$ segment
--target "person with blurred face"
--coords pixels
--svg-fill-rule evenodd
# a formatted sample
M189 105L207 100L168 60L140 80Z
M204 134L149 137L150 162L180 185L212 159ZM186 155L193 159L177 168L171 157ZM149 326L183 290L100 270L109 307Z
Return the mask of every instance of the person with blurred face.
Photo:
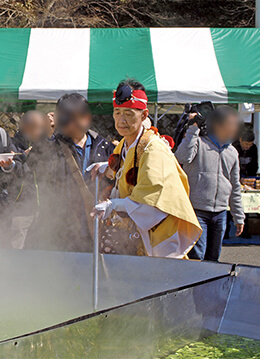
M109 161L109 172L111 170L116 181L111 193L110 199L95 206L91 216L99 215L103 220L107 219L120 228L126 228L131 231L130 236L120 231L117 245L108 239L104 241L103 252L108 253L120 253L127 254L182 258L188 253L200 235L201 229L188 197L188 184L186 176L178 164L168 144L158 133L156 129L143 127L149 113L147 106L147 97L144 86L135 80L125 80L120 83L114 93L113 105L114 109L113 115L117 131L123 138L115 149ZM121 248L124 239L125 248L128 248L128 242L133 243L130 253Z
M238 151L240 167L240 178L253 177L257 176L258 164L258 153L257 146L254 144L255 136L254 132L250 129L247 129L242 132L240 139L233 143L233 145L236 149ZM251 238L249 231L249 214L246 214L245 223L243 232L240 236L247 239ZM229 233L226 233L227 238Z
M75 161L86 184L91 186L91 174L86 169L94 162L107 161L114 148L112 144L90 129L92 121L92 116L88 102L83 96L77 93L63 95L57 102L55 113L49 114L48 120L51 124L54 120L55 134L51 140L46 140L33 147L27 162L33 172L37 190L37 204L39 213L36 221L29 231L25 243L25 248L52 250L87 252L92 250L93 242L90 233L86 214L84 210L82 194L78 184L75 179L64 152L64 145L69 151L70 155Z
M195 122L187 131L186 136L182 141L175 154L188 176L190 185L190 198L204 233L191 251L189 257L194 259L218 261L221 252L222 242L226 228L226 210L229 205L237 229L236 234L238 236L242 233L244 225L244 216L241 198L241 193L239 177L239 164L238 155L232 143L237 136L240 128L240 123L238 112L229 106L224 105L218 107L209 114L207 121L207 136L199 136L200 130Z
M25 162L28 155L33 144L41 140L42 139L47 137L47 116L43 113L36 110L32 110L25 113L21 118L19 124L19 130L17 131L12 139L13 144L16 148L16 152L22 152L23 154L21 157L22 161Z
M78 162L84 178L87 183L90 184L91 174L87 169L92 163L97 162L107 161L108 158L113 151L114 145L107 141L101 136L94 131L90 130L92 122L92 116L88 102L83 96L76 94L71 94L62 96L57 103L57 105L54 117L55 126L57 129L56 140L65 142L69 144Z
M7 157L1 159L0 164L0 211L5 208L6 205L10 196L10 185L16 173L20 171L21 163L12 156L5 158ZM7 132L2 128L0 128L0 153L4 153L8 154L16 152L16 148L12 143L11 139Z
M256 176L258 168L258 156L257 147L254 143L255 137L254 132L250 129L248 129L243 132L238 141L234 142L233 145L237 150L239 155L240 169L240 177L245 177Z
M46 115L40 111L32 110L33 111L29 111L23 115L20 121L19 126L19 130L20 132L29 143L30 144L38 141L45 136L47 136L46 128L46 124L47 120Z
M32 179L32 186L24 186L25 182L25 174L30 171L30 170L26 163L29 154L33 146L38 142L47 137L46 124L47 126L47 118L45 114L39 111L32 110L25 113L21 118L19 124L19 130L17 131L12 139L13 146L15 147L15 152L20 153L17 157L21 160L21 165L17 174L13 181L12 186L13 198L12 221L10 233L11 238L10 242L13 248L22 249L24 245L25 237L34 217L34 210L31 205L31 199L35 189Z
M12 153L9 157L9 153L15 152L15 148L12 143L11 139L9 135L4 128L0 128L0 154L7 154L2 156L0 163L0 234L0 247L10 247L10 242L8 234L11 225L10 216L11 211L10 208L10 204L12 197L12 183L15 176L19 167L20 163L13 159Z

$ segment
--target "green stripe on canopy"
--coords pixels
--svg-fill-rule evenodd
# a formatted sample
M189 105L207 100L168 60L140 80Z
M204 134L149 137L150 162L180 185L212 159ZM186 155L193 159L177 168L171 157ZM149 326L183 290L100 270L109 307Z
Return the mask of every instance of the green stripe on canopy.
M31 29L1 29L0 34L0 93L1 97L18 97L18 91L20 86L22 82L26 61L29 43Z
M260 68L259 64L260 58L260 36L259 29L219 29L211 29L211 33L216 56L223 80L228 91L228 102L260 102Z
M157 101L157 89L152 52L149 29L143 28L138 29L91 29L90 38L90 52L88 100L91 102L106 102L111 103L113 95L112 92L117 86L119 82L127 77L138 79L145 86L150 102Z
M65 92L78 92L88 96L89 101L93 103L112 103L112 90L126 77L133 77L143 83L147 90L149 101L162 103L197 102L210 99L215 102L251 102L260 103L260 29L208 29L162 28L154 29L129 29L0 29L0 98L14 97L22 99L55 100ZM50 48L55 50L49 59ZM190 58L189 53L196 54Z

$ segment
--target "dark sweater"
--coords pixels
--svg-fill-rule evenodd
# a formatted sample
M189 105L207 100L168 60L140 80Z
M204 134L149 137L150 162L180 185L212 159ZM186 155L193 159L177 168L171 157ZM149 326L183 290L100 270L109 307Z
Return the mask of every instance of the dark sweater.
M237 150L239 154L240 170L240 177L245 177L256 176L258 168L258 160L257 145L253 144L250 149L246 151L242 149L241 145L239 140L232 145L237 149Z

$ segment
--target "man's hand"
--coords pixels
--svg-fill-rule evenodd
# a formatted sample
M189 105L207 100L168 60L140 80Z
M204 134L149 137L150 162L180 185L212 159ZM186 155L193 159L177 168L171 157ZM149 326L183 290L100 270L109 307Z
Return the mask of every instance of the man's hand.
M108 167L108 162L100 162L98 163L94 163L89 166L87 166L89 167L85 170L90 171L91 175L92 182L96 177L96 176L103 177L105 174Z
M237 236L241 235L244 229L244 224L236 224L236 229L237 227L236 232L236 236Z
M99 219L107 219L111 214L113 210L113 206L111 201L109 200L101 202L95 206L90 214L91 217L93 218L97 215Z
M50 120L51 126L54 126L55 122L54 121L54 112L49 112L47 115L48 119Z
M0 166L5 169L7 170L8 169L12 166L12 162L13 163L11 158L7 159L9 160L3 161L4 160L0 161Z
M94 181L97 175L98 177L99 173L100 164L98 163L92 168L91 173L91 180Z
M102 219L103 215L104 217L105 211L99 211L94 207L92 210L91 214L90 212L90 216L94 221L94 219L96 216L97 215L99 219Z
M26 156L28 156L32 148L32 146L31 146L24 151L24 152Z
M190 113L188 118L190 125L194 125L198 127L198 124L197 123L192 121L193 119L194 121L194 119L197 115L197 113Z
M121 212L125 213L127 212L125 206L125 199L117 198L115 199L109 200L101 202L95 206L90 214L90 215L93 219L97 214L98 216L98 217L104 220L108 218L112 213L114 210L119 213Z
M3 161L4 160L0 161L0 165L3 169L7 170L11 168L13 164L13 162L12 158L7 159L9 160ZM14 153L12 150L11 153Z
M197 113L190 113L188 119L190 120L194 119L197 115Z

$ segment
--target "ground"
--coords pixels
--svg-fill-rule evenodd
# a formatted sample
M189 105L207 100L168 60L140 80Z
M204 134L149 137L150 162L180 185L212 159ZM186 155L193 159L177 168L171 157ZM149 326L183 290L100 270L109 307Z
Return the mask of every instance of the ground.
M220 262L234 263L260 266L260 245L224 245L222 251L220 258Z

